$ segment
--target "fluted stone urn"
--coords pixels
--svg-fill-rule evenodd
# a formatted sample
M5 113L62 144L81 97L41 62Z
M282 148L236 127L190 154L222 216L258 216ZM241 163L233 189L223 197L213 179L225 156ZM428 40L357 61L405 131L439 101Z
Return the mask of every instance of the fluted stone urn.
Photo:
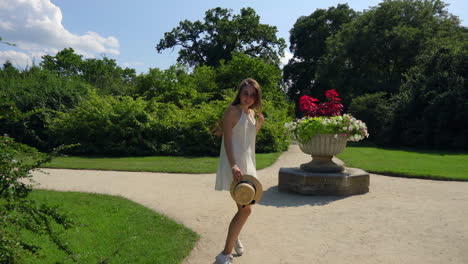
M311 172L343 172L345 168L344 166L337 164L332 161L333 156L340 154L346 146L347 141L346 136L339 134L315 134L309 141L305 143L300 143L299 141L299 146L302 151L312 156L312 161L299 166L303 170Z
M363 170L355 168L347 168L344 166L333 162L332 157L342 152L346 146L347 140L345 136L338 134L318 134L313 136L311 140L305 143L297 143L303 152L312 156L312 161L307 163L301 164L299 168L295 167L289 168L280 168L279 175L279 184L278 186L280 191L289 191L309 195L339 195L343 196L368 193L369 189L369 174Z

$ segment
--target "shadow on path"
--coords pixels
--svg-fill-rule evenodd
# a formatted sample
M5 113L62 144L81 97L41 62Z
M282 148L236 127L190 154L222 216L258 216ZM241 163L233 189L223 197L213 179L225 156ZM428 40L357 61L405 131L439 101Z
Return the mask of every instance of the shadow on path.
M278 190L278 186L272 186L267 190L263 192L263 195L259 204L267 206L284 207L291 207L309 205L318 206L322 206L348 197L350 196L323 196L303 195L295 193L289 192L281 192Z

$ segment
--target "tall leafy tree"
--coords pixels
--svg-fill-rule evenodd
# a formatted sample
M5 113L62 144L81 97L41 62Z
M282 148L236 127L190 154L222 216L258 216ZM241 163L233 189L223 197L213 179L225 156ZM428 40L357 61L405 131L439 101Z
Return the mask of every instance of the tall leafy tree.
M107 93L118 95L125 94L130 88L128 87L133 85L136 81L136 73L134 69L127 68L123 69L118 65L114 59L111 59L104 56L102 59L90 58L83 61L80 68L81 68L82 76L87 82L93 85L101 91Z
M43 69L46 69L56 73L61 76L70 76L77 75L81 73L82 56L75 53L73 48L65 48L57 53L55 56L47 55L42 56L43 61L40 64Z
M188 20L181 21L177 27L164 34L164 38L157 44L156 49L159 52L165 49L172 48L179 46L181 47L177 61L192 66L203 65L217 67L220 65L221 60L228 61L232 59L232 51L241 52L253 57L258 57L279 64L279 58L283 56L283 51L286 45L284 39L276 37L277 27L260 23L260 18L252 8L245 8L241 9L240 14L232 14L232 10L218 7L206 11L204 21L198 21L192 22Z
M386 0L365 12L349 23L345 24L341 30L327 41L328 54L326 59L320 66L317 81L326 86L335 88L339 91L344 92L345 103L349 102L351 98L365 93L386 92L390 94L398 93L406 72L416 64L416 60L425 50L432 49L440 43L452 42L463 37L459 19L448 13L446 9L446 4L439 0Z
M0 69L0 75L5 75L2 77L6 78L17 77L20 73L18 69L14 67L11 61L7 60L3 65L3 67L4 68Z
M443 148L468 149L468 105L468 87L465 82L468 75L468 42L457 45L442 47L418 59L418 65L408 70L407 79L402 86L401 91L397 96L396 104L394 108L394 119L390 128L392 144Z
M172 103L180 107L192 105L190 104L198 95L197 90L191 85L187 75L183 67L171 66L169 69L163 70L156 68L150 68L147 74L140 74L137 78L136 92L148 100L155 99L159 102L168 103Z
M339 32L343 24L346 24L356 17L356 12L351 9L347 4L340 4L335 7L331 7L327 9L318 9L308 16L299 17L290 32L290 49L294 56L284 68L284 79L288 86L288 95L290 99L296 100L305 93L319 98L323 93L323 89L319 89L319 85L316 81L316 74L320 62L327 53L327 49L326 42L329 37Z

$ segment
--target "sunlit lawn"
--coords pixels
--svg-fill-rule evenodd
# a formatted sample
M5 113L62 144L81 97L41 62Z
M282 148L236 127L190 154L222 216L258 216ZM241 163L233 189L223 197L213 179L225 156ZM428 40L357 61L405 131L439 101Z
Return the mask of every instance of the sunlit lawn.
M347 167L354 167L363 169L369 172L409 177L454 180L468 180L468 153L441 151L426 151L414 149L388 149L373 147L348 146L338 157L345 162Z
M62 192L35 190L29 195L34 200L58 206L61 212L65 211L77 225L72 229L64 230L60 237L66 241L73 254L75 262L66 254L58 250L54 244L45 238L27 232L23 233L26 239L40 244L42 248L39 253L46 257L40 258L28 256L26 263L37 264L62 263L119 263L123 264L132 263L180 263L190 252L198 239L199 235L172 220L138 204L123 198L105 195L70 192Z
M162 156L138 157L84 157L70 156L55 158L51 163L45 164L42 167L56 168L79 169L113 170L120 171L141 171L158 172L181 173L216 173L219 157L184 157ZM275 153L261 153L256 155L257 169L262 169L272 165L278 158L281 154L281 152Z

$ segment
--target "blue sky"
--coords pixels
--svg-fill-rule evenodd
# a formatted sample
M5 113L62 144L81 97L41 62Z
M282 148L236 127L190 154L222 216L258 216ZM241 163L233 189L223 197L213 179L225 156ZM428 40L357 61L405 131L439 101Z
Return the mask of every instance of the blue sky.
M346 2L353 10L361 11L375 5L382 1L364 0L339 1L335 0L326 1L296 0L283 1L271 0L236 0L226 1L204 0L200 1L180 0L165 1L143 0L128 1L114 0L82 0L78 1L62 0L0 0L0 36L6 41L16 43L17 47L0 45L0 64L8 59L21 68L39 62L42 55L53 54L66 47L73 47L77 53L82 54L85 58L107 56L114 59L123 67L135 68L137 73L146 72L151 68L165 69L176 63L177 50L165 50L160 54L156 52L155 47L164 34L177 26L180 21L187 19L192 21L199 20L203 21L205 10L217 7L230 8L237 14L242 7L251 7L255 9L262 23L277 26L278 36L284 38L289 45L289 31L299 16L309 15L318 8L325 8ZM468 26L468 0L447 0L449 12L460 17L463 25Z

